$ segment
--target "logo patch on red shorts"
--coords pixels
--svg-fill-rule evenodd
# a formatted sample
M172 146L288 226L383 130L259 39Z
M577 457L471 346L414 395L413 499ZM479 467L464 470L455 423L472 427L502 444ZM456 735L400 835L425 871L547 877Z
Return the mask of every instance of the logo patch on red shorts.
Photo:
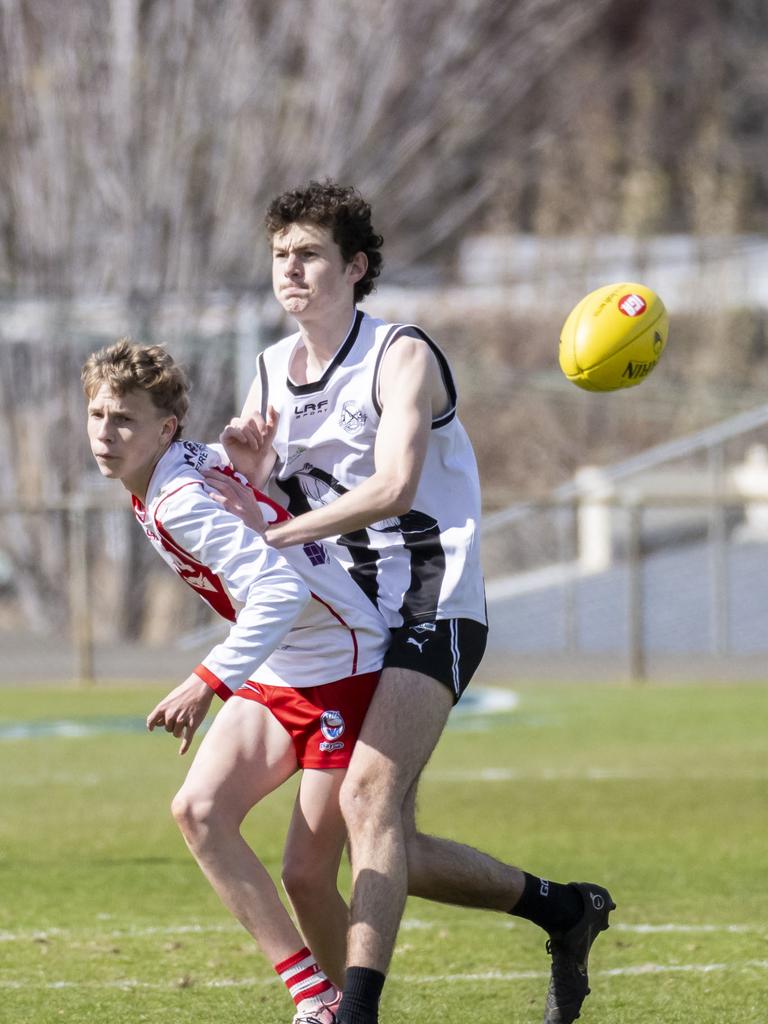
M344 744L339 738L344 734L346 726L343 717L339 711L333 710L327 710L322 713L320 721L320 729L326 741L320 743L319 748L322 751L329 752L345 748Z

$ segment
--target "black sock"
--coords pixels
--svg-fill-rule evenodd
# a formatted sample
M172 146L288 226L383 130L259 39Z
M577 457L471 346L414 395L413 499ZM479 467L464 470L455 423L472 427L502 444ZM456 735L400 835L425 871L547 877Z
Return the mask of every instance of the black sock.
M548 881L523 872L525 880L524 890L518 901L508 913L531 921L550 933L567 931L580 919L584 911L583 900L578 890L570 885Z
M343 997L337 1015L339 1024L378 1024L378 1009L381 992L385 981L385 975L373 969L362 967L350 967L346 969Z

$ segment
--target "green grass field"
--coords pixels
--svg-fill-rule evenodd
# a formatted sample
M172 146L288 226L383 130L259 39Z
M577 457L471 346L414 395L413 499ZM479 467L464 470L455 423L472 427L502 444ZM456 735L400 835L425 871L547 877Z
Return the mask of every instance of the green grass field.
M422 825L554 879L597 880L609 886L618 904L613 927L595 945L591 963L592 993L581 1019L594 1024L764 1024L768 1016L768 686L660 688L522 687L518 709L501 714L456 715L429 767L422 788ZM143 717L165 687L120 690L0 689L0 766L3 804L0 825L0 1022L12 1024L156 1022L250 1024L291 1021L292 1006L269 966L216 900L186 850L167 809L186 767L172 738L140 731ZM540 1021L548 973L542 933L524 921L410 900L382 1006L387 1024L519 1024ZM276 871L293 791L290 786L252 814L246 832L271 870ZM63 736L49 725L58 720L92 727Z

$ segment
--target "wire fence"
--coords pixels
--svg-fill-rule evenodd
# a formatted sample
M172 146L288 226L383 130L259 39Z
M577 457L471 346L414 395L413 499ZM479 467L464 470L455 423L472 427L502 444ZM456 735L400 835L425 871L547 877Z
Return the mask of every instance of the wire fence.
M635 494L558 498L527 504L515 519L507 515L503 530L492 520L485 541L490 635L485 677L511 683L525 676L594 678L610 676L638 681L664 674L715 677L764 677L763 661L768 655L768 499L754 500L723 492L703 500L674 494L649 500ZM89 497L29 507L20 504L0 506L0 528L17 518L55 521L64 543L62 559L64 586L51 601L53 614L36 618L7 558L0 565L0 684L70 679L83 684L183 677L228 628L170 574L145 543L129 509Z
M768 406L762 406L684 438L665 443L608 468L585 468L545 499L520 503L485 517L481 527L491 632L483 675L507 683L525 675L590 678L609 675L638 680L682 672L698 677L764 677L768 640L768 449L761 442L768 420ZM84 685L112 680L183 678L227 628L197 597L179 583L147 545L125 499L91 478L88 491L52 501L0 501L0 683L73 679Z
M32 540L43 535L49 549L51 535L61 537L60 572L54 575L47 564L48 592L40 595L38 586L26 586L17 544L13 552L0 553L0 684L72 680L85 687L97 682L184 678L216 639L226 634L226 627L196 596L178 583L146 543L129 507L89 496L36 504L8 503L0 506L0 534L22 522Z
M694 433L659 444L607 468L585 467L543 501L515 504L485 518L483 528L491 631L487 661L494 671L556 676L617 676L638 681L659 676L688 676L694 678L767 678L768 639L768 450L764 442L768 405L762 405Z
M535 560L535 552L528 542L535 521L540 563L521 572L491 575L487 585L490 624L489 655L496 674L502 664L509 675L614 676L639 681L659 675L713 678L768 676L768 595L768 535L765 530L766 502L747 502L723 493L704 502L673 496L663 499L603 498L597 507L575 501L550 501L529 507L528 516L487 546L486 558L502 564L518 544L530 562ZM549 544L556 558L540 558Z

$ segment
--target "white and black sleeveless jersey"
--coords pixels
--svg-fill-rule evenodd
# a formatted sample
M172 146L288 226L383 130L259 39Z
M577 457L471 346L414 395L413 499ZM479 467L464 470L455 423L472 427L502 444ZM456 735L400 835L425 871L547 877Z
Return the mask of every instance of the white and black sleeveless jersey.
M218 447L185 440L173 443L155 467L144 503L133 497L134 513L150 542L173 570L220 615L231 622L230 634L208 654L194 671L223 698L252 678L264 684L302 688L324 684L380 669L390 636L382 618L351 582L348 575L321 543L298 544L278 552L238 518L224 510L205 488L201 468L218 468L227 473L233 472ZM286 511L256 491L267 522L288 518Z
M257 387L263 416L269 403L281 414L274 443L278 458L266 490L295 516L328 503L374 474L374 442L380 419L379 373L383 355L398 338L407 335L421 337L438 359L449 400L449 408L433 421L430 441L411 512L326 541L364 592L376 604L391 627L448 618L467 618L486 623L484 592L479 553L480 490L475 457L468 437L456 414L456 390L449 364L438 346L418 326L390 324L356 311L349 333L319 381L297 386L289 377L290 360L301 337L297 332L265 350L258 358Z

